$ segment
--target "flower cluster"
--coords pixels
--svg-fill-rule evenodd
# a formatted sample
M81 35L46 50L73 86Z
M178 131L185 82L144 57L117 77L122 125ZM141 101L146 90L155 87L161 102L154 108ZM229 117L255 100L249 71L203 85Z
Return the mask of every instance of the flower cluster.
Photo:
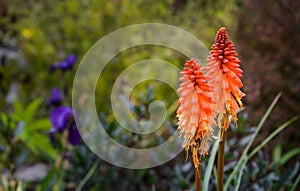
M55 70L59 69L63 71L71 70L76 62L77 61L77 57L73 54L70 54L66 59L57 63L52 64L50 68L50 70L51 72Z
M178 125L179 125L180 133L185 135L184 136L185 141L184 146L187 152L192 145L193 158L195 166L198 166L198 154L195 155L195 150L197 153L199 149L202 154L207 154L206 146L206 142L210 139L212 134L212 130L211 126L213 121L213 108L211 96L211 90L207 83L206 77L204 76L202 71L201 66L195 59L191 59L185 63L184 71L180 73L181 77L180 79L181 83L180 87L178 91L180 94L180 98L178 101L179 105L180 105L177 111L177 116L179 120Z
M54 134L60 132L58 133L62 133L66 130L68 130L68 142L73 145L76 145L80 143L81 138L75 123L74 117L76 117L76 113L74 116L74 111L68 106L59 106L52 111L50 116L50 120L53 126L51 130L50 131L50 139L53 144L55 143L54 138Z
M210 87L214 87L212 97L215 103L215 112L221 116L227 113L231 114L233 120L236 124L237 120L236 112L243 106L241 99L245 94L239 89L243 87L241 79L243 71L239 68L240 66L240 61L237 57L234 45L227 35L226 29L223 27L217 32L214 44L212 45L212 49L208 58L208 65L207 70L208 80Z
M178 125L181 134L184 134L184 147L187 151L191 149L195 167L198 168L200 164L198 157L198 153L200 150L200 155L204 155L208 154L207 149L207 141L210 140L213 134L212 126L216 124L214 120L218 116L218 121L217 125L221 128L225 127L226 131L229 124L226 116L232 115L233 121L237 122L236 114L239 108L243 106L241 100L241 98L246 95L239 89L243 86L241 79L243 71L239 68L240 64L240 61L237 57L233 43L230 40L224 27L222 27L217 33L212 49L208 58L208 65L205 69L207 75L204 75L200 64L194 59L192 59L186 62L184 70L180 73L181 77L180 80L181 84L178 90L180 97L178 101L179 107L177 111Z
M53 88L51 97L48 100L48 105L53 106L54 106L54 108L51 113L50 116L50 120L52 124L52 128L50 130L50 139L53 145L55 145L55 134L58 133L62 133L66 131L68 135L68 142L73 145L76 145L80 143L81 139L81 138L74 119L76 116L75 112L68 106L61 106L62 102L62 95L59 89L57 88Z
M54 108L53 109L50 116L50 120L52 124L52 128L50 130L50 139L53 145L55 145L55 135L56 133L60 133L68 136L66 138L70 144L75 145L79 144L81 140L81 138L75 122L76 113L73 111L71 107L67 106L62 106L63 101L63 97L61 92L59 88L53 88L51 92L51 97L48 99L47 104L48 107L52 106ZM72 69L77 60L77 58L74 54L70 54L66 59L60 62L51 65L50 70L51 71L58 69L62 70L63 72Z

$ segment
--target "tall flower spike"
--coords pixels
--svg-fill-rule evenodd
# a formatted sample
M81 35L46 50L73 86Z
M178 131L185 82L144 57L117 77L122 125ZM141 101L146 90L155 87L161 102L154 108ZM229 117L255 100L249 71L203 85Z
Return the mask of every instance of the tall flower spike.
M198 153L200 149L200 154L207 154L206 145L207 141L211 138L212 134L212 127L211 127L213 119L211 92L206 79L202 72L201 65L195 59L191 59L185 63L185 69L179 74L181 75L180 82L181 82L180 87L178 90L180 97L178 101L179 105L177 112L178 122L180 134L184 134L184 147L187 152L191 147L193 159L195 167L198 167L200 163L198 157Z
M245 94L239 89L243 87L241 79L243 71L240 68L240 61L237 56L234 45L227 35L226 29L223 27L219 29L216 35L214 44L212 45L212 49L208 58L207 75L209 76L208 79L209 84L212 89L213 100L215 103L215 110L219 115L218 123L221 123L220 115L221 117L225 114L232 114L232 119L236 124L237 120L236 111L243 106L241 99Z

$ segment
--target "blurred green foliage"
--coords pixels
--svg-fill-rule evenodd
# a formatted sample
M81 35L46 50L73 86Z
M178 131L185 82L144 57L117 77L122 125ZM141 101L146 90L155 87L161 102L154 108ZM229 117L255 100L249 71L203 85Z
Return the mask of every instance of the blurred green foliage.
M234 22L234 16L233 12L236 7L232 0L224 4L219 1L202 2L194 1L183 1L176 6L172 0L150 1L142 0L128 1L118 1L92 0L80 2L76 0L62 1L47 1L43 2L37 1L18 1L12 0L4 4L5 16L1 20L4 29L0 37L2 42L8 42L12 39L17 40L18 44L26 60L28 66L22 69L23 75L27 77L28 83L24 83L23 88L26 93L27 102L34 97L47 95L44 90L52 86L57 78L59 78L58 74L49 74L44 70L49 68L52 63L64 59L71 51L81 58L90 47L99 39L109 33L122 27L134 24L149 22L157 22L175 25L187 30L198 37L208 45L211 43L215 32L220 26L227 26L232 28ZM116 71L121 70L125 67L135 62L135 60L150 57L153 55L162 55L161 59L168 57L171 62L179 65L185 60L177 54L173 55L167 52L170 50L165 50L160 53L162 49L156 49L150 50L146 48L133 49L133 55L129 52L121 55L118 64L114 65ZM103 87L98 87L99 92L107 92L107 84L103 84ZM71 87L72 79L73 74L66 79L69 87ZM110 81L114 76L110 77L104 76L106 80ZM35 87L33 92L31 86ZM10 79L4 79L6 82ZM6 88L3 92L7 92Z
M1 130L0 136L1 150L4 152L1 156L1 161L0 165L5 165L2 167L8 167L17 168L13 165L18 165L15 161L19 161L23 165L25 161L21 159L25 159L24 157L29 154L28 151L30 151L34 155L36 159L40 159L41 156L44 160L52 161L56 158L58 154L56 150L51 145L46 132L50 129L51 125L48 117L44 118L35 118L36 113L38 113L38 110L41 103L41 99L37 99L32 102L25 108L21 105L18 101L14 102L13 112L9 114L0 113L0 124ZM21 148L22 153L16 152L19 146L23 147L23 144L26 149L22 150ZM6 164L4 163L9 162Z

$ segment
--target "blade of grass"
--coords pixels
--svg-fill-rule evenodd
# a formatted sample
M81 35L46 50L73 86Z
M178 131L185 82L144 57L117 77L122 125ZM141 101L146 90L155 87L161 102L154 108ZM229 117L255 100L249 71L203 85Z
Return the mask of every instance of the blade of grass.
M280 161L281 166L282 165L285 164L288 160L294 156L299 154L300 152L300 148L295 148L297 149L294 149L285 154Z
M274 149L273 155L273 159L274 163L278 163L281 159L282 147L281 145L277 145Z
M279 93L274 99L268 109L265 113L258 125L255 131L253 136L247 145L243 152L241 157L238 162L233 171L229 176L226 182L225 183L224 190L227 191L228 188L230 183L240 168L242 164L242 163L246 156L248 151L252 145L255 138L265 122L267 118L270 114L276 104L278 100L281 95L281 93Z
M283 124L279 127L272 133L261 143L256 147L253 150L249 155L249 159L251 158L264 146L273 138L283 130L296 120L298 119L298 116L294 117L288 121Z
M235 187L235 191L238 191L239 189L240 184L241 182L243 171L244 168L248 160L248 157L245 157L245 159L241 166L241 168L238 175L237 183Z
M219 144L219 140L216 140L214 144L213 145L208 162L207 167L205 171L203 183L202 187L202 190L206 191L207 189L208 191L209 185L209 180L211 176L213 168L214 163L216 156L216 152L217 154Z
M237 184L236 182L235 189L236 191L240 189L239 188L241 180L243 174L243 170L245 166L249 159L250 159L264 146L273 138L283 130L296 120L298 119L298 117L294 117L280 126L272 133L260 144L254 149L253 150L249 155L249 156L246 155L243 161L240 169L238 173ZM294 150L296 151L292 153L292 157L295 154L297 154L299 149L298 150Z
M90 169L83 179L81 181L77 187L76 187L75 191L80 191L90 178L98 167L100 163L100 160L99 159L95 159L97 160L95 161Z
M290 191L295 191L297 187L298 183L299 185L300 179L300 173L299 173L297 178L292 187Z

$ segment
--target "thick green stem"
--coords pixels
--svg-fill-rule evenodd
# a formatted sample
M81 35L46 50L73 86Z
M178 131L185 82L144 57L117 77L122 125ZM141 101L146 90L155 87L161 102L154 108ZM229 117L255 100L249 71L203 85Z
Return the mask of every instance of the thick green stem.
M195 170L195 191L201 191L201 167L196 167Z
M218 151L218 167L217 165L218 171L217 186L217 190L219 191L223 191L223 187L224 171L224 156L225 140L225 128L221 128L220 131L220 139Z

